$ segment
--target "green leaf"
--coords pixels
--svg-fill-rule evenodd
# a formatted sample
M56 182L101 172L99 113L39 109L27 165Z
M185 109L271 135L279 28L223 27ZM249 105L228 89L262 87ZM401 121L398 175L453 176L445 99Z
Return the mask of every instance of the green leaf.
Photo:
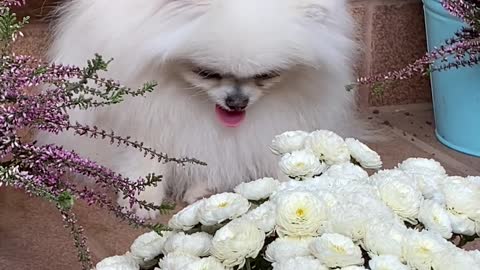
M73 195L69 192L68 191L64 191L64 192L60 194L57 200L57 203L59 207L63 210L69 210L73 207L74 203L74 199Z

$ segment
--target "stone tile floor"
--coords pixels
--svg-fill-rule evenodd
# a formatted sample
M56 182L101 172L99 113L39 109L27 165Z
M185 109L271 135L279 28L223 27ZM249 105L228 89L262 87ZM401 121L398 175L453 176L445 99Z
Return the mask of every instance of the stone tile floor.
M74 270L80 268L76 261L76 257L68 231L62 227L61 218L54 207L48 203L35 198L30 198L18 191L4 188L0 188L0 270L7 269L25 270L29 269L44 270L69 269ZM386 168L391 168L401 161L409 157L421 157L434 158L441 162L451 175L480 175L480 158L475 158L458 153L443 146L436 141L433 134L433 117L430 105L413 105L373 108L363 116L374 122L388 127L388 140L370 145L381 154ZM126 251L134 238L142 232L131 228L126 224L120 222L103 210L95 208L87 208L84 204L78 203L75 209L81 224L84 225L92 253L95 261L104 257L122 253ZM468 248L480 248L480 243L475 243ZM164 216L161 220L165 221L169 218Z

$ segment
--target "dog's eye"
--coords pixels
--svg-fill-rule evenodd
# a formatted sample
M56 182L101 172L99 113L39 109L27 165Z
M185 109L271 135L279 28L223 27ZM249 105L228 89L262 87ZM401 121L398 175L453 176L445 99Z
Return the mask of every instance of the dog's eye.
M194 72L198 74L198 75L204 79L215 80L220 80L223 78L221 74L213 72L214 71L200 69L198 70L194 70Z
M268 80L279 76L280 74L277 72L268 72L270 73L258 74L254 77L257 80Z

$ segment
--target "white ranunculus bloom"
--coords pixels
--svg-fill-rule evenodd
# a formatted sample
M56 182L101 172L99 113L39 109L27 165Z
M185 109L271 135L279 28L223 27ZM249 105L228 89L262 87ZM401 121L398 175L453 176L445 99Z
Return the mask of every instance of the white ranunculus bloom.
M424 231L420 232L412 230L408 230L403 242L402 249L402 254L408 265L415 269L422 270L431 270L434 260L434 256L439 253L444 252L449 248L448 242L439 235L428 231Z
M452 226L447 210L443 207L437 203L431 200L423 200L418 216L418 219L428 230L439 233L443 238L450 239L452 236Z
M272 178L262 178L251 182L243 183L235 187L234 191L249 200L256 201L266 199L279 188L280 182Z
M401 261L398 257L390 255L379 255L381 256L376 256L372 258L369 262L370 269L373 270L410 270L410 267L409 267L401 262Z
M475 222L475 231L477 235L480 235L480 222Z
M454 212L465 215L472 219L476 221L480 221L480 184L474 181L469 181L465 178L457 177L449 177L445 179L443 186L443 191L445 195L446 204L448 209Z
M427 172L436 174L445 175L446 177L446 171L442 165L439 162L432 159L422 158L408 158L398 165L398 168L402 170L407 172L418 173Z
M468 216L452 212L447 210L451 223L452 227L452 231L457 234L467 235L468 236L473 236L475 233L475 222L467 217Z
M183 268L181 269L184 270L226 270L226 269L218 260L213 257L209 257L198 260L189 264Z
M414 185L418 186L415 181L410 175L403 171L399 169L384 169L386 170L381 170L370 176L369 179L373 184L380 182L386 179L393 179L404 182L408 183L412 183L412 185Z
M445 200L442 192L441 191L440 186L444 179L447 175L445 170L440 163L432 159L420 158L409 158L398 165L398 168L408 174L416 180L423 194L427 199L431 199L441 204L443 204Z
M366 212L364 207L360 205L353 203L340 203L331 209L330 209L326 228L326 232L333 233L341 234L349 237L355 241L358 241L364 238L366 226L369 222L371 218Z
M352 163L348 162L346 163L336 164L331 166L325 171L325 175L335 179L344 179L350 181L355 181L368 178L368 173L360 167Z
M130 248L131 255L137 259L140 264L146 263L161 254L166 240L172 232L161 232L164 234L161 236L154 231L152 231L141 235L135 239Z
M366 268L362 266L358 266L354 265L355 266L349 266L338 269L340 270L366 270Z
M376 255L391 255L399 257L403 256L402 255L402 248L403 240L408 229L402 224L381 219L375 219L366 226L365 235L363 242L364 247L368 252L371 256Z
M354 242L349 238L339 234L332 234L326 233L312 241L310 245L310 249L313 255L321 261L322 263L331 268L340 267L344 267L352 265L363 265L364 261L360 247L354 244Z
M191 229L199 223L199 216L198 212L200 207L205 201L205 199L202 199L184 208L180 211L174 215L173 215L168 224L171 229L187 231Z
M265 259L270 262L278 262L283 261L289 259L293 257L305 257L311 255L309 248L309 246L313 239L309 237L305 238L286 237L284 238L278 238L274 241L268 245L265 254Z
M417 223L416 219L423 199L423 195L414 183L409 182L392 178L387 178L377 182L378 191L383 202L393 210L400 218L413 224Z
M297 237L302 237L315 236L319 235L326 221L327 216L324 202L310 192L291 192L282 195L277 202L276 213L277 233L282 237L286 236Z
M324 161L326 164L331 165L339 163L350 162L350 153L346 143L340 136L331 131L325 130L318 130L311 133L307 138L305 142L305 147L312 150L316 157L320 160Z
M127 255L122 255L124 256L116 256L108 257L97 263L95 269L98 270L138 270L141 268L140 267L136 260L132 257Z
M467 252L475 261L477 265L480 265L480 250L476 249L477 250L473 250L467 251Z
M242 268L247 258L256 258L258 254L263 247L265 238L265 233L259 229L257 227L254 223L241 220L234 220L229 223L217 231L212 241L212 247L211 252L213 256L223 263L224 266L229 267L237 266Z
M320 162L314 154L309 150L299 150L294 152L283 155L279 163L280 168L282 172L290 177L298 179L303 179L311 177L317 175L321 173L326 169L326 165Z
M372 169L377 169L381 168L383 164L380 156L366 145L356 139L352 138L346 138L345 141L348 147L348 149L351 155L363 168Z
M242 196L238 194L232 193L220 193L212 196L206 199L204 203L200 205L198 212L199 220L201 224L209 226L219 224L229 219L233 219L238 217L242 215L248 211L250 207L250 204L247 199Z
M266 201L266 202L244 214L240 219L244 219L252 222L257 225L257 227L263 231L268 234L272 232L275 228L276 222L275 220L276 216L276 207L274 203L270 201Z
M287 153L291 153L291 152L300 150L304 148L305 140L309 133L302 131L288 131L274 137L271 144L270 148L273 153L278 155L282 155Z
M476 261L474 257L466 251L455 247L453 247L443 252L435 254L434 258L433 269L438 270L458 270L462 269L469 270L480 270L480 264Z
M318 260L312 257L294 257L280 262L276 262L272 264L273 268L273 270L305 270L328 270L329 269L325 266Z
M183 270L189 265L195 262L200 260L200 258L198 257L187 254L181 253L169 253L159 261L159 266L161 270Z
M167 241L165 242L164 249L164 253L171 253L175 252L188 254L194 256L202 257L210 255L211 241L213 237L205 232L199 232L188 235L183 232L178 232L168 237Z

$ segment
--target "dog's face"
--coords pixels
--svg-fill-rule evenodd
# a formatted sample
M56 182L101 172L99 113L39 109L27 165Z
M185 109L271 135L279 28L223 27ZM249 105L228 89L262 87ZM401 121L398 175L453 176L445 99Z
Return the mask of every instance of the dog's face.
M347 56L345 52L349 50L351 43L345 25L348 21L345 11L343 0L266 0L259 2L255 0L204 0L199 2L192 1L172 2L171 25L164 27L175 30L165 34L149 47L149 51L155 52L164 61L171 61L181 63L180 76L193 90L208 96L221 122L227 126L238 126L245 117L245 112L263 97L274 91L284 81L290 81L297 70L322 68L333 70L340 67L343 72Z
M208 67L203 67L191 65L189 70L186 70L183 75L185 80L199 91L207 94L210 99L217 105L229 111L242 111L254 103L270 90L274 86L281 81L283 73L280 71L274 70L249 76L244 76L213 69Z
M206 95L215 104L217 115L218 113L223 124L230 127L234 127L241 123L248 107L252 105L276 86L283 78L283 72L278 70L274 70L256 74L249 75L241 75L230 72L226 72L209 67L203 67L193 64L185 65L182 71L182 76L185 81L192 86L193 90Z

